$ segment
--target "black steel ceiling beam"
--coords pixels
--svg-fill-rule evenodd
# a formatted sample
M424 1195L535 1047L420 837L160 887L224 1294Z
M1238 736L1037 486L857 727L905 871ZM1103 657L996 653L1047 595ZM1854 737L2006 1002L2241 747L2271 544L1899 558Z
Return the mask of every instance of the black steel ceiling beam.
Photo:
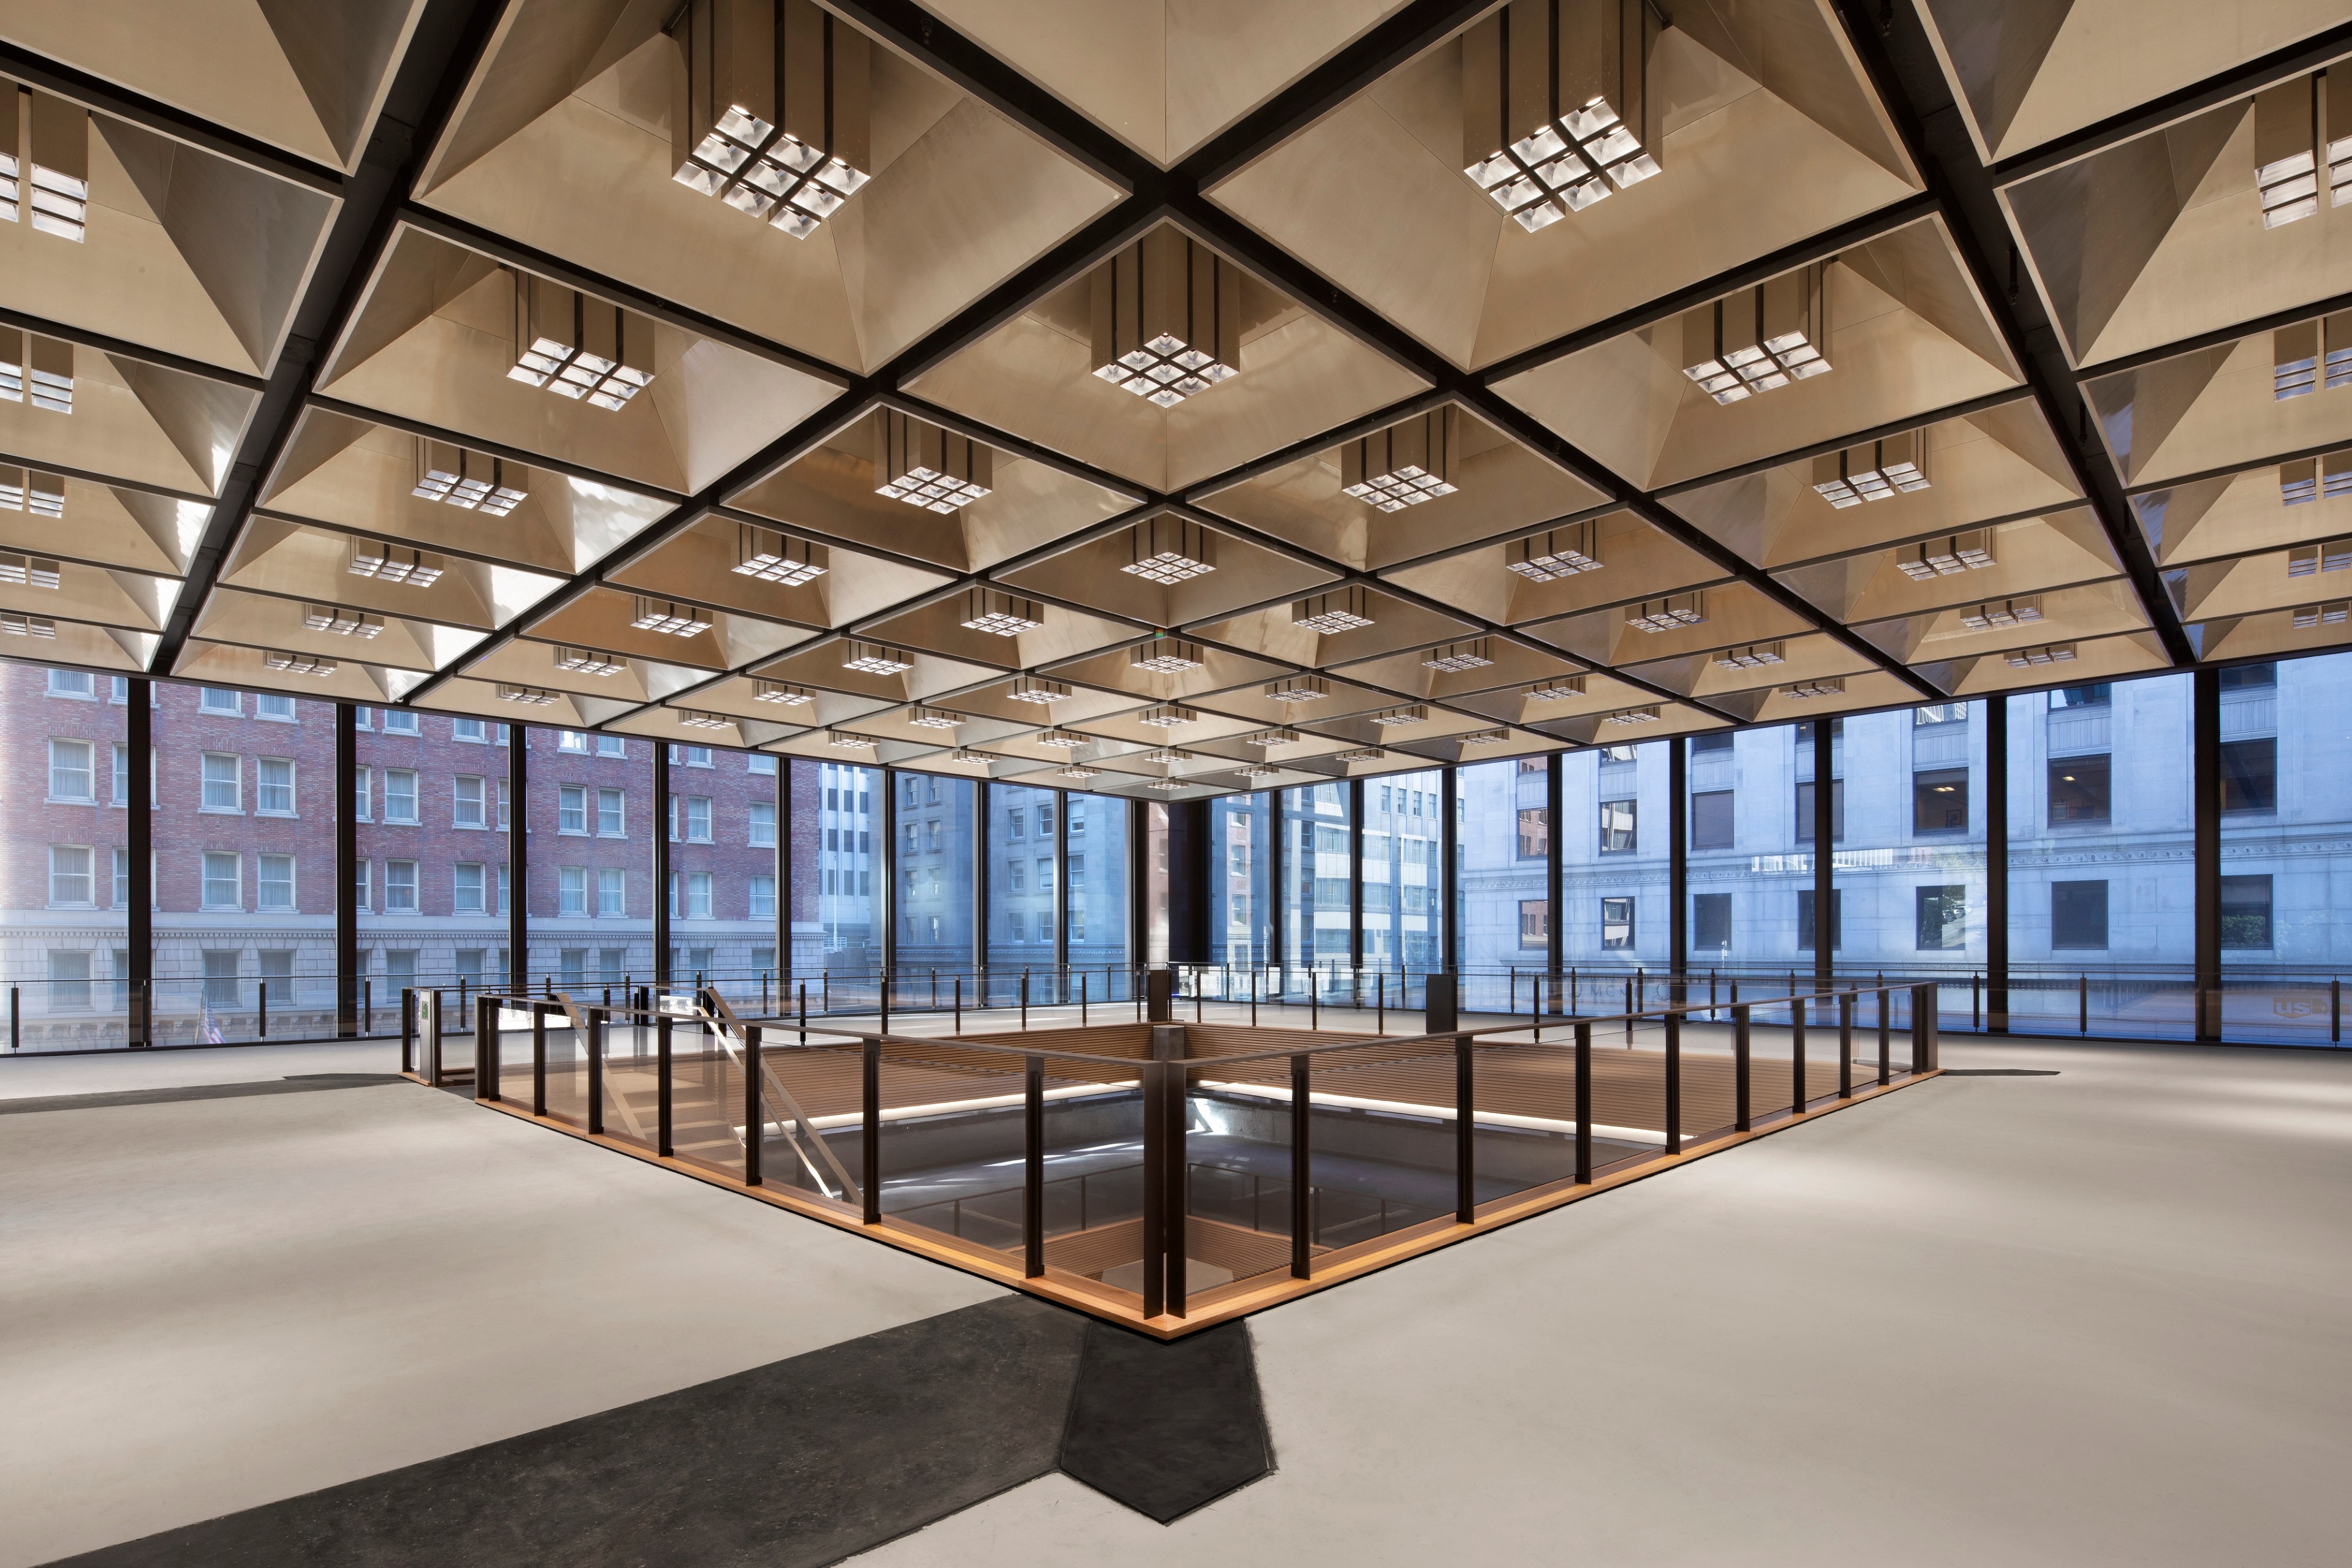
M315 382L320 348L341 336L394 229L398 204L409 187L417 160L436 137L488 38L499 5L475 0L429 0L402 57L358 168L338 191L343 199L255 413L232 459L228 476L149 668L157 674L171 674L228 554L268 476L282 458Z
M267 390L268 382L258 376L46 319L0 306L0 325L89 348L112 358L124 359L257 392Z
M2011 290L1991 262L2016 244L1999 201L1992 174L1982 164L1925 27L1911 6L1883 7L1858 0L1836 0L1836 8L1872 86L1944 212L1950 237L1985 308L2063 452L2077 488L2087 497L2168 657L2179 668L2194 664L2197 657L2123 493L2120 478L2092 425L2070 363L2034 289Z

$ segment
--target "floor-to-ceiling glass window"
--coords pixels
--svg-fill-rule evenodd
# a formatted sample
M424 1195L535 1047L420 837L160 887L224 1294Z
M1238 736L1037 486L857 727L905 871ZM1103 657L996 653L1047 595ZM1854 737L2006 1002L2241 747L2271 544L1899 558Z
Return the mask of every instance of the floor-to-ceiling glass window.
M670 924L670 973L673 985L715 985L737 1007L759 1005L771 995L777 966L775 925L777 779L774 758L717 747L671 743L668 749L669 797L663 804L663 829L668 835L667 912Z
M1130 906L1129 802L1122 799L1074 792L1066 796L1066 870L1067 883L1067 952L1073 976L1068 984L1073 995L1083 985L1092 999L1131 998Z
M1365 999L1419 998L1418 978L1442 964L1443 779L1441 770L1430 769L1365 780L1362 845L1362 954Z
M974 956L972 877L976 787L972 780L904 771L895 775L898 789L895 917L898 925L897 970L901 977L894 1005L908 1007L952 1006L960 976L968 996Z
M1654 972L1667 968L1672 937L1669 918L1668 755L1664 742L1608 744L1565 757L1559 841L1562 868L1562 962L1576 972L1582 1011L1625 1002L1623 978L1639 969Z
M650 983L655 970L653 844L666 808L653 799L653 741L550 727L526 731L530 968L523 978L535 988L551 987L581 1003L625 1005L628 989ZM410 776L392 765L410 758L418 738L394 727L404 715L380 710L362 737L362 780L374 814L362 818L361 855L371 862L380 894L372 915L362 915L363 941L375 940L389 963L404 969L438 951L416 922L411 860L419 844L432 841L409 820ZM729 897L747 904L757 894L750 877L772 871L772 852L751 847L759 829L743 802L761 794L757 776L738 779L725 829L751 872L730 878ZM716 946L705 936L727 906L711 892L713 915L673 922L673 936L687 962L672 968L675 983L691 983L697 950ZM691 800L713 795L717 767L672 770L673 786ZM684 809L681 826L709 829L691 848L718 844L719 821L709 805ZM725 753L731 775L744 764L743 754ZM452 722L424 715L421 727ZM698 873L713 874L709 862L695 861ZM461 973L483 967L465 957ZM683 858L672 845L674 871ZM719 968L714 955L704 974Z
M1349 785L1337 781L1282 790L1285 882L1282 896L1280 936L1286 990L1305 995L1306 975L1347 971L1350 961L1350 940Z
M2126 682L2089 684L2009 698L2010 1022L2014 1033L2117 1033L2186 1039L2194 1034L2193 965L2195 927L2192 676L2179 674Z
M0 790L8 827L0 833L0 874L5 918L5 977L16 1002L14 1049L35 1051L125 1045L132 1001L125 933L129 908L127 680L12 664L0 671L0 742L15 763ZM184 984L173 988L171 1030L159 1002L158 1043L185 1043L197 1011ZM193 810L183 797L155 796L158 846L167 842L161 819L167 807L182 821Z
M2279 663L2239 666L2220 671L2221 845L2219 929L2224 988L2220 1020L2224 1039L2323 1043L2340 1027L2338 992L2331 988L2352 952L2339 912L2352 902L2352 853L2345 847L2352 819L2352 654L2337 653Z
M1517 1009L1528 995L1519 976L1541 974L1547 967L1551 915L1547 874L1553 843L1547 802L1549 758L1538 757L1465 767L1456 775L1461 821L1457 849L1459 882L1455 898L1463 1008L1487 1010Z
M154 821L156 1030L158 1043L331 1036L335 1032L335 830L333 705L223 687L161 685L153 717L157 809ZM478 837L453 829L448 842L482 851L472 862L486 879L505 864L504 837L492 827ZM455 761L438 769L438 810L456 811ZM94 701L107 697L107 684L97 682Z
M988 902L986 933L989 996L993 1004L1018 1001L1024 976L1034 988L1034 1000L1042 1003L1053 995L1050 978L1055 972L1055 922L1058 900L1055 886L1057 791L1026 785L988 785L989 835Z
M877 871L883 862L877 836L882 825L882 771L875 768L820 761L816 767L819 842L816 853L819 947L816 978L822 976L821 995L835 1009L877 1006L885 935L876 927Z
M1210 921L1212 960L1238 971L1271 965L1273 916L1268 883L1271 868L1271 795L1256 793L1224 797L1210 803L1211 831Z

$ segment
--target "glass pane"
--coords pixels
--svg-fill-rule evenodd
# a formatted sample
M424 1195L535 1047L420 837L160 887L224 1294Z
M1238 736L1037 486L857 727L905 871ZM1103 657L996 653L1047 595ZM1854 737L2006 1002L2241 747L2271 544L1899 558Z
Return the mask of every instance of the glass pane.
M1350 965L1350 896L1348 785L1332 782L1283 791L1285 886L1282 893L1281 964L1286 995L1303 1001L1312 983L1328 998Z
M2012 1032L2123 1034L2148 1038L2193 1038L2195 898L2189 757L2192 749L2193 677L2180 674L2009 697L2009 855L2011 966L2008 1002ZM2276 692L2252 687L2224 694L2226 738L2236 722L2249 737L2271 731ZM1947 994L1944 1011L1949 1020L1957 999Z
M1028 977L1033 1004L1045 1005L1052 998L1056 949L1055 927L1058 898L1054 890L1056 792L1030 786L991 784L989 789L987 953L985 985L990 1006L1013 1006L1021 1002L1024 975Z
M20 770L0 849L11 868L5 981L18 989L20 1050L26 1051L124 1046L132 1009L126 936L129 878L126 755L127 708L107 676L11 664L0 675L0 729ZM199 998L183 984L157 998L157 1043L185 1043L199 1036ZM194 863L181 857L183 899L194 886ZM167 841L159 812L156 837L159 847ZM175 924L191 925L192 909ZM159 943L167 922L157 920ZM192 705L193 693L175 691Z
M811 1009L869 1011L877 1007L883 934L875 929L875 879L883 863L875 837L880 826L882 775L878 768L820 762L815 764L816 876L817 935L815 962L799 977L815 981Z
M1562 955L1576 993L1575 1011L1614 1012L1643 1000L1634 972L1654 973L1667 967L1671 939L1668 914L1668 757L1665 741L1598 747L1563 757L1562 831L1558 836L1563 869Z
M1129 902L1129 802L1117 798L1074 793L1066 797L1067 946L1073 993L1083 983L1093 1000L1132 999Z
M1547 873L1551 840L1547 810L1549 763L1544 758L1468 766L1457 774L1463 818L1457 850L1460 882L1454 908L1460 924L1461 1004L1465 1009L1517 1012L1532 1002L1532 977L1548 968L1550 914Z
M1382 994L1392 1005L1417 992L1416 978L1440 965L1443 912L1438 892L1442 873L1443 779L1440 770L1433 769L1366 780L1362 852L1362 946L1365 1000Z
M898 852L897 856L898 943L897 967L901 979L894 1007L952 1007L960 977L970 1001L974 952L972 870L976 784L972 780L912 773L897 774Z
M530 923L530 961L523 981L534 990L561 992L578 1005L627 1006L629 988L650 984L654 973L651 834L659 827L652 789L653 744L640 738L604 737L619 744L599 748L563 745L563 731L534 727L525 732L530 863L526 907ZM614 1060L632 1055L639 1045L618 1025L607 1044ZM379 828L386 842L414 850L415 829ZM387 946L405 924L395 910L383 910ZM740 842L744 806L740 795L732 804ZM418 867L428 891L436 883L436 872ZM422 721L429 733L444 721L425 715ZM415 746L394 734L379 744ZM473 961L461 957L459 972L470 976ZM506 752L496 751L493 765L504 766Z
M1271 846L1271 795L1258 793L1223 798L1211 804L1212 838L1211 912L1212 958L1237 971L1270 966L1273 924L1268 885Z

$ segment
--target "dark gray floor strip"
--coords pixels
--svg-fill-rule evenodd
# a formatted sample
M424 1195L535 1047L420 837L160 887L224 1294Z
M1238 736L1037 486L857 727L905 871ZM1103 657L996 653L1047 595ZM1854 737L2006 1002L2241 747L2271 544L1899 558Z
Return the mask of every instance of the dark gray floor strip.
M894 1328L744 1373L431 1461L65 1560L51 1568L153 1568L234 1563L246 1568L411 1568L423 1563L509 1568L525 1565L815 1568L895 1538L1054 1469L1089 1325L1078 1316L1025 1298L1008 1298Z
M1992 1068L1989 1069L1944 1069L1941 1075L1948 1077L2025 1076L2060 1076L2059 1070L2040 1070L2015 1068Z
M1269 1472L1272 1456L1246 1325L1234 1322L1164 1344L1097 1322L1087 1328L1085 1361L1063 1438L1060 1467L1066 1474L1165 1524Z
M0 1115L284 1094L376 1086L406 1082L398 1073L330 1073L294 1076L270 1081L193 1085L69 1095L0 1099Z

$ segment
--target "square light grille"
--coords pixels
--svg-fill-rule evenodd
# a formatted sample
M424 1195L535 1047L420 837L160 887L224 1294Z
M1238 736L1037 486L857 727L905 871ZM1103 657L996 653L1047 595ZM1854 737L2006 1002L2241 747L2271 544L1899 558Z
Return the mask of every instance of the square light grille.
M1828 332L1825 264L1816 264L1685 313L1682 325L1685 376L1722 406L1828 372L1832 366L1821 351Z
M1843 694L1845 689L1844 679L1838 677L1826 677L1787 685L1782 688L1785 695L1792 700L1807 700Z
M526 273L516 272L512 345L514 361L508 378L612 412L622 410L653 378L654 328L648 318Z
M336 635L356 636L368 641L375 638L384 630L384 621L380 617L345 607L305 603L303 608L304 624L307 630Z
M824 737L825 744L832 748L843 750L870 750L875 743L868 737L835 730L826 730Z
M2337 452L2317 459L2304 459L2278 465L2282 506L2307 504L2320 498L2338 498L2352 494L2352 452Z
M826 573L829 569L829 553L826 547L751 524L739 524L734 573L786 587L801 586Z
M64 479L59 475L0 465L0 509L29 512L34 516L53 519L62 519L65 510Z
M1548 582L1601 569L1602 561L1597 519L1550 530L1543 534L1513 542L1507 550L1507 569L1534 582Z
M70 343L7 327L0 327L0 401L29 402L39 411L70 415L72 412L74 376L74 350Z
M1368 722L1380 727L1400 727L1422 724L1428 721L1430 712L1425 705L1414 704L1386 709L1368 716Z
M601 678L620 674L626 670L626 663L619 656L589 649L558 645L553 651L554 668L572 673Z
M1052 728L1041 732L1031 738L1034 744L1050 748L1071 751L1083 747L1090 743L1087 737L1059 728Z
M868 674L887 675L899 674L913 668L911 659L906 651L882 645L853 641L847 644L842 668Z
M725 716L698 710L675 709L677 723L682 727L709 731L726 731L733 728L734 721Z
M678 7L670 29L685 59L685 71L674 75L673 135L674 179L799 239L806 237L870 180L874 162L870 145L870 44L866 36L804 0L694 0Z
M1385 759L1387 754L1383 748L1376 747L1367 747L1355 748L1336 754L1334 760L1342 763L1375 762Z
M1374 625L1364 589L1354 586L1344 590L1315 595L1297 601L1293 607L1293 624L1326 635Z
M1056 777L1077 781L1088 780L1099 776L1100 769L1074 763L1056 770Z
M1784 663L1784 643L1777 642L1746 645L1724 651L1715 655L1714 662L1719 669L1734 672Z
M1481 747L1504 743L1509 739L1509 732L1505 727L1465 734L1459 737L1460 744L1466 747Z
M1131 559L1120 570L1155 583L1171 586L1214 571L1214 537L1196 524L1180 518L1162 516L1138 525L1129 534Z
M1843 509L1932 487L1924 470L1924 445L1919 432L1911 433L1814 458L1812 487L1834 508Z
M1130 663L1130 668L1156 674L1176 674L1203 666L1204 659L1198 644L1170 638L1161 634L1135 649Z
M2021 650L2006 655L2006 662L2011 668L2024 668L2074 661L2076 656L2075 644L2069 643Z
M0 614L0 634L53 640L57 634L53 618L11 613Z
M443 558L432 553L383 541L353 540L347 573L385 582L426 589L436 583L446 569Z
M1005 694L1009 700L1043 706L1071 696L1071 688L1064 683L1023 675L1014 681Z
M632 618L629 623L633 629L681 637L694 636L709 630L713 623L709 612L691 604L635 595L632 601Z
M2352 537L2293 547L2288 551L2287 576L2292 579L2352 568Z
M951 730L967 722L965 716L945 710L918 706L910 709L908 723L914 727L937 730Z
M1328 680L1314 674L1300 674L1279 678L1265 685L1264 694L1268 699L1280 702L1304 702L1320 700L1331 695Z
M1145 762L1164 765L1173 765L1194 760L1194 754L1179 748L1169 747L1160 747L1143 752L1142 758Z
M415 481L410 493L416 497L495 517L508 516L528 495L528 471L519 465L509 469L501 459L478 457L460 446L418 438L415 442Z
M1245 779L1253 781L1278 777L1281 770L1277 768L1251 765L1246 765L1231 769L1234 775Z
M1705 593L1701 591L1672 596L1657 601L1646 601L1626 612L1626 626L1653 635L1702 623L1706 620Z
M764 679L756 679L753 699L758 702L772 706L792 707L810 705L814 699L814 694L806 688L784 683Z
M557 694L547 689L500 683L495 685L494 692L498 700L534 706L551 706L557 702Z
M339 667L339 662L333 659L284 651L264 652L262 662L265 668L285 674L322 678L335 674Z
M1038 601L991 590L974 589L967 595L965 618L960 622L963 628L1003 637L1013 637L1042 627L1043 607Z
M1137 722L1148 727L1171 729L1197 722L1200 715L1194 710L1175 704L1162 704L1146 709L1137 716Z
M1916 581L1929 581L1939 576L1956 575L1966 570L1989 569L1996 565L1991 530L1979 529L1904 547L1896 550L1895 564L1903 574Z
M29 145L31 225L34 231L78 243L85 240L89 193L90 114L79 105L34 89L22 94L29 100ZM12 83L6 87L5 128L0 134L0 221L19 222L21 165L18 162L16 87Z
M2348 612L2352 612L2352 601L2338 601L2298 607L2292 612L2292 624L2294 629L2307 629L2315 626L2341 624L2346 622Z
M2267 230L2314 214L2318 209L2317 194L2322 141L2316 113L2316 75L2305 75L2275 85L2255 95L2253 120L2254 172L2263 227ZM2328 114L2332 122L2341 123L2347 116L2336 108ZM2331 161L2331 185L2335 172Z
M1532 234L1659 172L1660 128L1656 108L1646 89L1646 69L1659 27L1642 0L1559 0L1559 5L1516 5L1472 27L1464 37L1462 89L1465 174L1525 230Z
M58 591L61 586L61 564L58 559L12 551L0 551L0 584Z
M876 494L946 516L992 494L993 449L921 419L891 409L877 414Z
M2043 618L2038 597L2030 597L1985 602L1962 612L1961 622L1967 629L1979 630L2008 627L2036 622Z
M1241 274L1223 258L1171 227L1157 228L1097 267L1090 279L1091 374L1165 409L1240 373Z
M1487 639L1477 639L1466 643L1452 643L1428 652L1421 661L1424 667L1444 673L1459 673L1493 664Z
M1548 679L1532 684L1526 689L1526 695L1532 700L1545 702L1564 700L1587 695L1587 676L1579 674Z
M1285 727L1276 727L1254 733L1244 737L1243 744L1265 749L1300 744L1302 737L1299 732Z
M1657 704L1618 710L1606 716L1603 722L1611 725L1626 726L1657 722L1662 718L1661 708Z
M1342 492L1390 514L1455 493L1456 487L1450 483L1452 410L1437 410L1352 442L1340 447Z

